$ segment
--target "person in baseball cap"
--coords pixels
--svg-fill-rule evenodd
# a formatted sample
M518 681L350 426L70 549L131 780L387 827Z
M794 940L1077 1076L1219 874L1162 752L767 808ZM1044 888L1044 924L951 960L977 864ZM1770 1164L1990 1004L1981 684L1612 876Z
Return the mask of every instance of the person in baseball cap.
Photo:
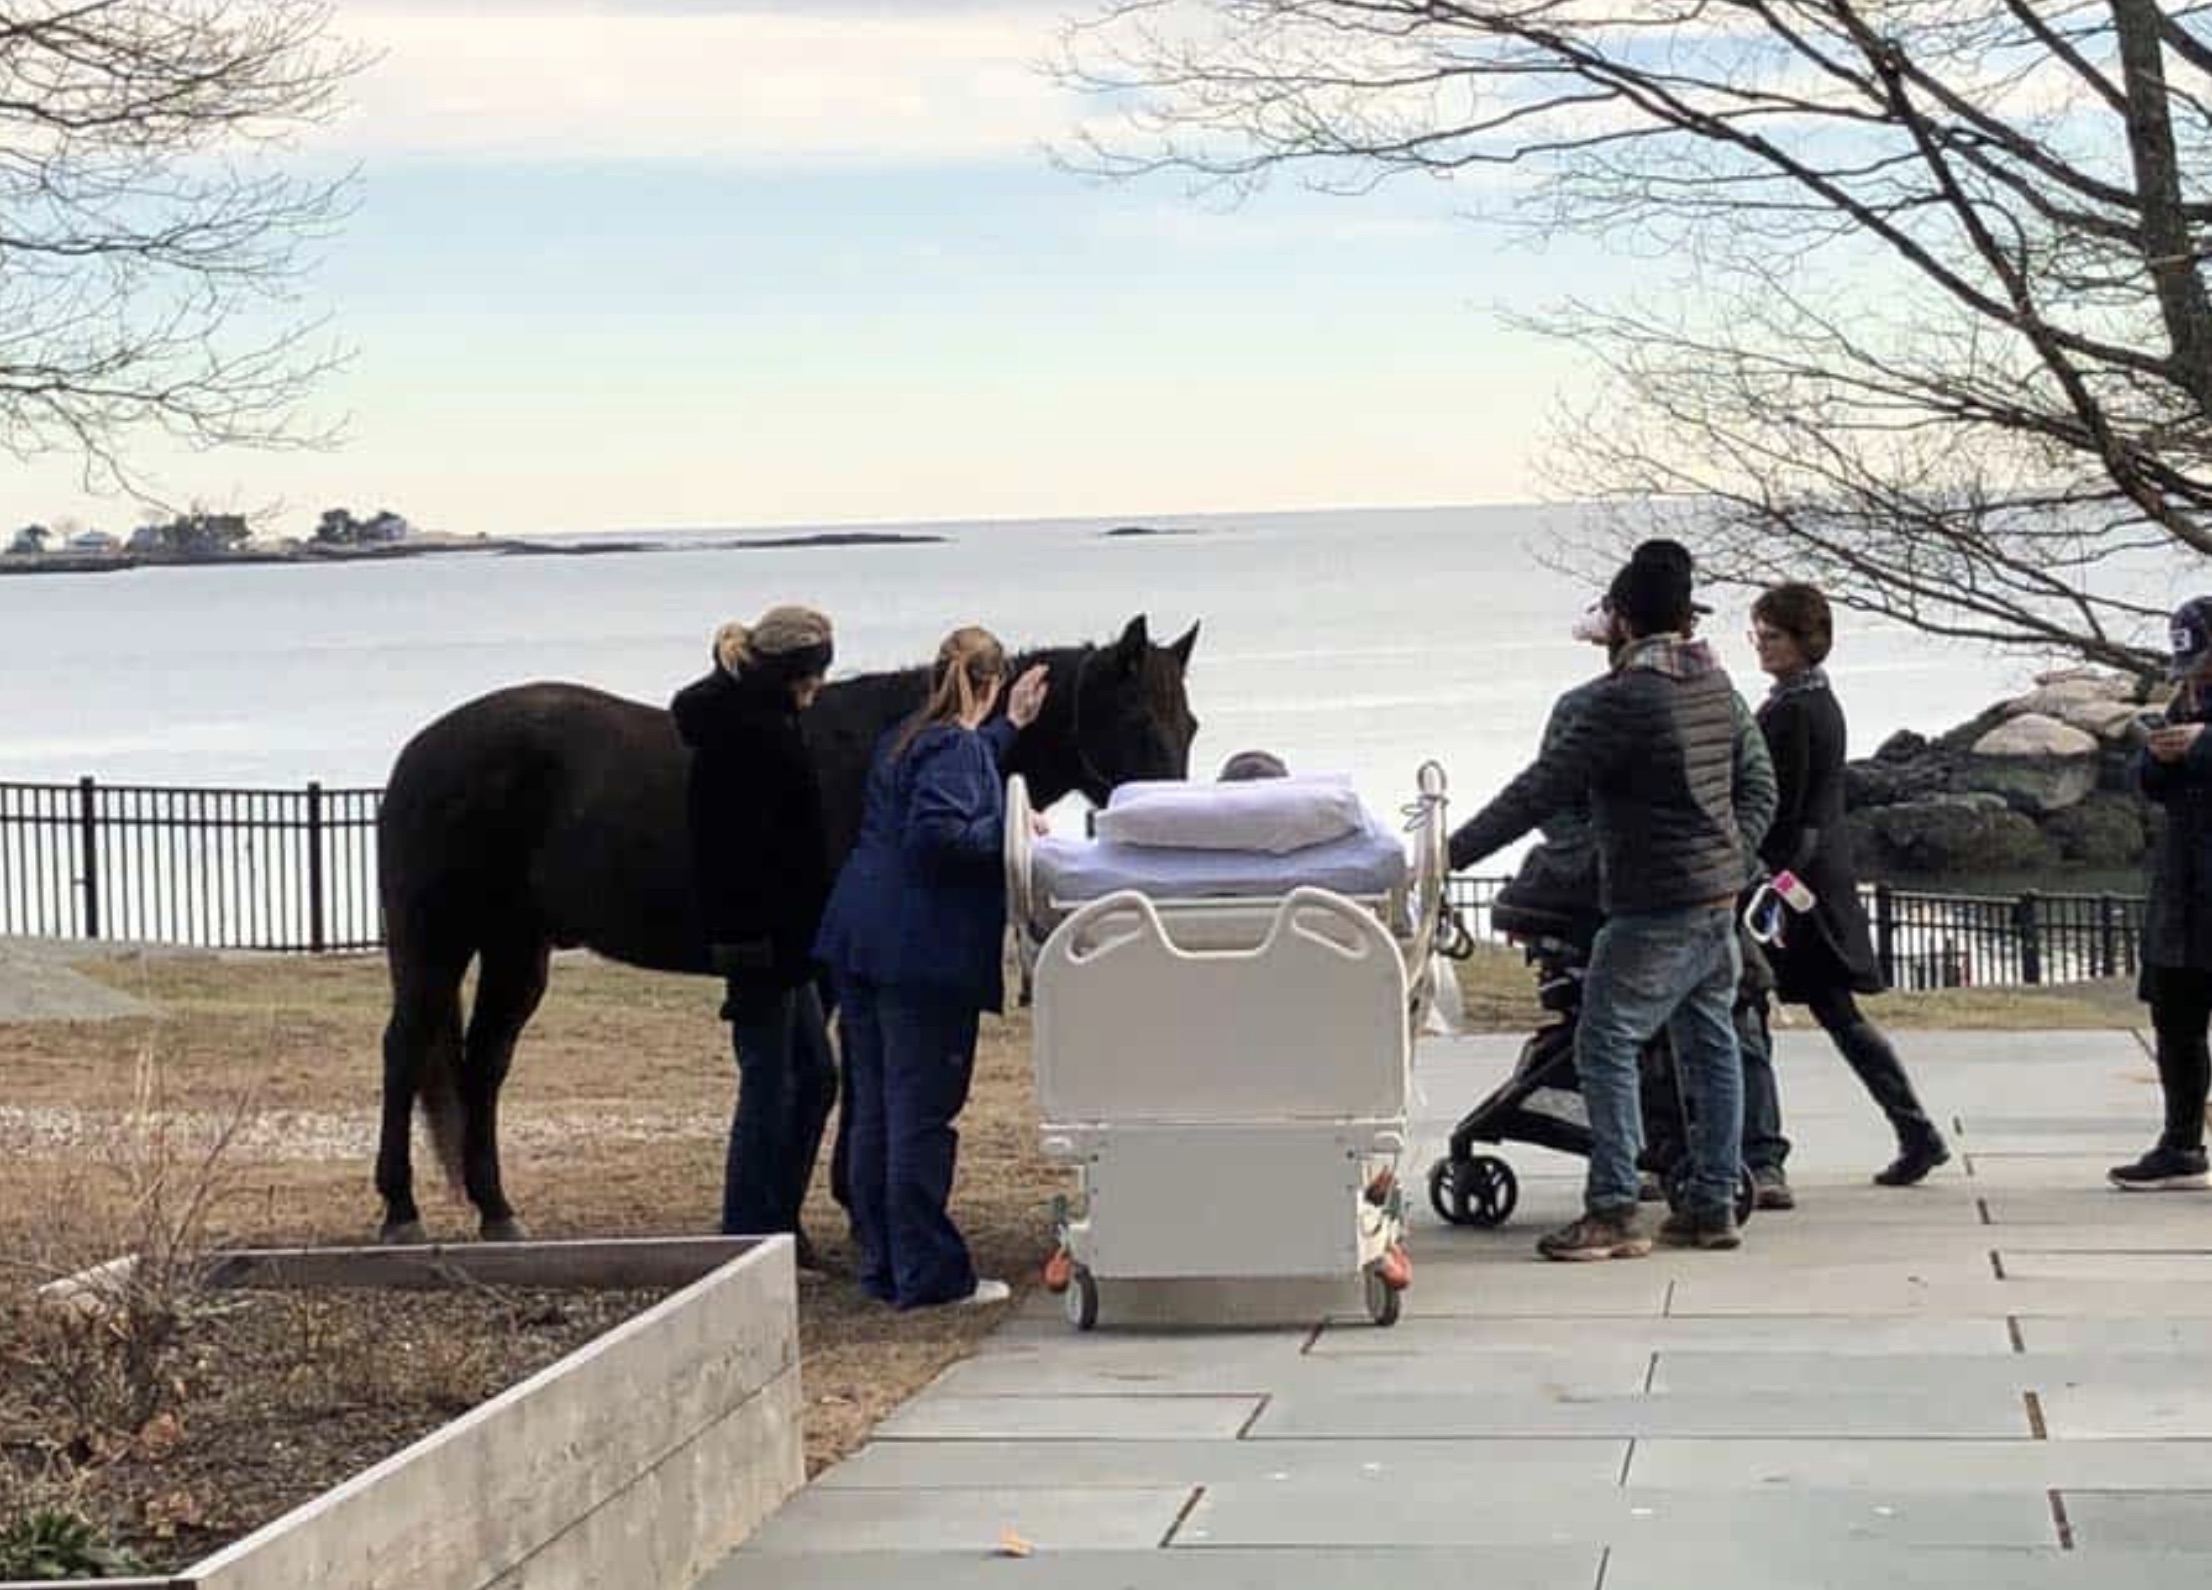
M2207 1097L2212 1091L2212 736L2205 733L2212 692L2212 596L2184 602L2171 617L2169 675L2180 684L2162 724L2151 731L2135 765L2139 788L2163 808L2166 821L2152 854L2142 940L2138 994L2151 1008L2166 1123L2156 1145L2137 1161L2111 1169L2109 1181L2126 1192L2201 1189L2212 1184L2205 1137Z
M2171 655L2168 672L2170 679L2184 680L2200 674L2212 659L2212 597L2199 597L2187 601L2176 610L2170 624Z

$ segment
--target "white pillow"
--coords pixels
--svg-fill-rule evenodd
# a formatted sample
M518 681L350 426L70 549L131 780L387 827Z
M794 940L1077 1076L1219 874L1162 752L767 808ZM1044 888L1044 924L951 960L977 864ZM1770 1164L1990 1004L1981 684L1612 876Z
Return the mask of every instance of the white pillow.
M1302 776L1292 778L1223 783L1147 783L1122 786L1095 821L1100 840L1150 847L1286 854L1366 831L1367 816L1347 777Z

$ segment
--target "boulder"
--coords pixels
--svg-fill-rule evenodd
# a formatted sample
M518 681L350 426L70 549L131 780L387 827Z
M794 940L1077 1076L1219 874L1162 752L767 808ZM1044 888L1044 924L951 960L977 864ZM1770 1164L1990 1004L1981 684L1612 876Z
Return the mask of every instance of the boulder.
M1972 755L1984 758L2071 758L2091 756L2099 747L2093 735L2044 713L2018 715L1982 734L1971 746Z
M1952 781L1954 790L1995 797L2029 818L2043 818L2075 806L2098 789L2100 765L2096 757L2079 755L2061 758L1975 757L1963 764Z
M2091 701L2071 704L2060 716L2061 721L2108 744L2130 744L2139 737L2138 726L2145 708L2131 702Z
M1902 764L1911 762L1927 753L1932 747L1926 736L1910 730L1902 730L1890 735L1875 752L1875 759L1885 763Z
M1950 876L1980 872L2029 872L2050 864L2056 855L2034 822L2011 808L2004 798L1985 794L1939 795L1860 813L1853 821L1854 834L1884 871L1925 875Z
M2039 674L2035 690L2006 704L2009 716L2044 715L2071 721L2068 711L2097 705L2124 704L2133 706L2138 700L2138 685L2132 678L2097 670L2084 669Z
M1954 789L1998 796L2020 812L2040 817L2075 806L2098 788L2100 742L2093 736L2050 717L2036 714L2015 718L1983 734L1952 778Z
M2149 843L2145 803L2127 795L2100 792L2051 818L2042 831L2067 864L2104 871L2122 869L2142 862Z
M1930 758L1909 762L1887 762L1879 759L1847 764L1845 771L1846 809L1855 810L1886 806L1948 792L1952 770L1946 760Z

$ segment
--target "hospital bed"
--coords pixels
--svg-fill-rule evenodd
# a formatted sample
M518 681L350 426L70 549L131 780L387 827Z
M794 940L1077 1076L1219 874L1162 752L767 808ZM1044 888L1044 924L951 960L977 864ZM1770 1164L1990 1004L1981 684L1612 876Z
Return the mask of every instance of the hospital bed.
M1409 1278L1398 1170L1407 1147L1411 1041L1426 1011L1436 953L1449 935L1444 773L1433 763L1421 769L1406 836L1367 813L1354 830L1292 849L1236 849L1217 828L1205 844L1125 843L1115 817L1155 797L1144 788L1121 792L1100 818L1102 840L1036 838L1023 780L1009 783L1005 862L1013 936L1032 985L1036 1084L1045 1154L1077 1169L1077 1192L1055 1212L1060 1246L1047 1273L1079 1330L1096 1324L1105 1283L1360 1278L1370 1318L1393 1324ZM1291 780L1275 792L1206 794L1186 785L1185 805L1296 800Z

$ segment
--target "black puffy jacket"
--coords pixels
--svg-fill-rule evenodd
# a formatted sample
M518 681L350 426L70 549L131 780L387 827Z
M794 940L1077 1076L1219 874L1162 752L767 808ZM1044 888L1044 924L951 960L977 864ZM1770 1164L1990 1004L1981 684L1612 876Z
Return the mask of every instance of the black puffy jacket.
M735 982L762 987L796 987L814 977L812 949L831 881L820 785L787 685L777 680L739 680L718 669L680 691L671 706L680 737L692 750L687 799L695 888L715 965Z
M2207 728L2179 763L2160 763L2146 751L2138 753L2137 778L2143 793L2164 808L2165 826L2151 854L2142 957L2145 967L2193 969L2212 973L2212 728ZM2212 705L2185 692L2168 712L2167 721L2174 725L2212 720Z
M1580 714L1527 771L1451 837L1451 865L1462 869L1510 843L1587 794L1601 860L1602 908L1607 914L1674 909L1735 899L1747 875L1735 808L1736 697L1731 683L1704 643L1663 635L1636 642L1623 651L1612 673L1584 698Z

